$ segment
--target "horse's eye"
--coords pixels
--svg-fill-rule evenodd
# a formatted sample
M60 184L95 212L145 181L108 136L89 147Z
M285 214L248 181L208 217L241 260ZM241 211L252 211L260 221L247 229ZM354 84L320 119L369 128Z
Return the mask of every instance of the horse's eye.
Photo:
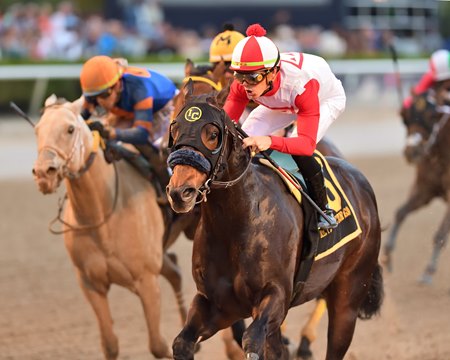
M74 132L75 128L73 125L70 125L68 129L68 133L71 134Z
M220 136L220 130L215 125L211 124L206 124L202 130L201 138L203 143L208 149L212 150L216 149L219 144Z

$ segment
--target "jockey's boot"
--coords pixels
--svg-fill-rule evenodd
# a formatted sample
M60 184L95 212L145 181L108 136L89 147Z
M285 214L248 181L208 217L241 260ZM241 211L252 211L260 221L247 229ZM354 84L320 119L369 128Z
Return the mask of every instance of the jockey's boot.
M158 197L157 202L158 200L159 205L167 205L169 204L165 190L168 184L170 179L170 175L166 160L161 155L158 149L151 144L146 144L142 145L134 145L139 151L149 162L156 181L154 181L155 187Z
M336 228L338 224L334 216L334 212L328 205L326 189L324 182L324 176L321 170L310 178L305 180L308 188L310 192L313 199L322 211L324 212L328 219L327 219L321 214L319 214L318 224L318 228L324 230Z

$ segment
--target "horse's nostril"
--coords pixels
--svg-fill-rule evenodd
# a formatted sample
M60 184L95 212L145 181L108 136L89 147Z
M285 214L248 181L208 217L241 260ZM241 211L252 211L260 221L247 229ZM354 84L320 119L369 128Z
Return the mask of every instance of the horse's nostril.
M36 171L33 167L32 172L33 173L31 174L36 175Z
M185 189L184 188L183 194L182 194L184 198L188 198L192 197L192 196L195 192L196 191L195 188L190 187Z
M47 174L50 175L52 175L56 173L57 169L54 167L49 167L47 170Z

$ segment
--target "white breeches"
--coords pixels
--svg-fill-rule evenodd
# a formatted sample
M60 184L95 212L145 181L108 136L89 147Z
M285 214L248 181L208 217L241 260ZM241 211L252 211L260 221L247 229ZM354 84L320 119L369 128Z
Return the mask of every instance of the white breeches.
M250 136L261 135L269 135L278 130L284 129L296 120L298 116L297 114L291 114L278 111L260 105L255 109L253 110L245 121L242 127L245 132ZM321 102L320 107L320 114L318 131L316 139L316 143L320 141L330 126L345 109L346 98L344 94L327 99ZM297 137L297 132L296 129L292 132L292 137Z

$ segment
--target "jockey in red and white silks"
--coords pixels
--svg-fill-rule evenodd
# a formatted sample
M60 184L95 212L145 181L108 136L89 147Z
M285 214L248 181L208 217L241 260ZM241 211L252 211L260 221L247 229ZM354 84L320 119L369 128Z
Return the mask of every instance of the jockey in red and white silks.
M242 128L250 135L267 135L284 128L297 120L297 132L291 135L302 139L294 139L272 136L272 149L296 155L311 155L314 150L318 141L322 138L329 127L345 109L346 97L340 80L335 77L326 61L322 57L304 53L280 53L280 70L273 82L272 89L262 96L252 100L261 105L252 111L244 123ZM240 115L249 99L245 88L238 82L233 82L225 107L225 109L232 119L239 119Z
M234 79L224 109L233 121L237 122L250 99L260 105L252 111L242 127L250 136L243 140L243 146L260 151L271 149L290 154L302 173L311 196L323 212L319 212L318 229L329 229L338 226L333 211L329 206L321 167L313 158L317 143L324 135L327 129L345 109L346 96L341 83L335 76L324 59L314 55L293 52L281 54L274 42L265 36L266 31L260 24L253 24L246 30L247 37L239 41L234 48L230 69L234 71ZM278 130L283 129L295 121L297 125L297 136L290 137L276 136L272 133Z

